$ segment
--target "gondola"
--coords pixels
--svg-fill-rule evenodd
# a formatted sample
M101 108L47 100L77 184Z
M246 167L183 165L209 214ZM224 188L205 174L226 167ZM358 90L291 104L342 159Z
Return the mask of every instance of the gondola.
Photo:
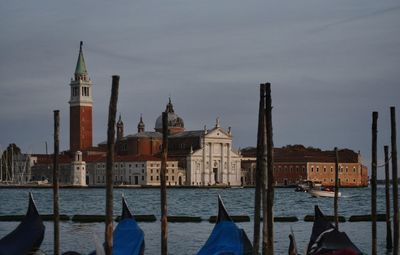
M228 214L223 204L222 200L220 196L218 196L218 215L216 224L210 236L204 246L200 250L197 254L200 255L216 255L229 254L233 255L252 254L253 250L252 245L243 229L239 229Z
M298 255L297 246L296 244L295 237L292 230L291 229L291 234L289 234L290 244L289 243L288 255Z
M143 255L145 246L144 239L144 233L137 223L134 217L128 207L124 197L122 197L122 212L121 219L113 233L113 255Z
M144 233L137 223L133 215L129 209L127 205L126 201L124 197L122 197L122 212L119 223L114 230L113 235L113 246L112 251L113 255L143 255L145 246L144 237ZM79 255L79 253L69 251L62 254L64 255ZM97 253L95 251L89 254L94 255Z
M25 216L22 220L20 224L11 232L0 240L0 255L24 255L29 254L33 252L39 248L43 240L45 231L45 227L35 205L33 198L31 193L29 193L29 203L27 212Z
M350 240L346 233L338 231L334 225L329 221L325 217L319 208L315 205L315 217L311 235L309 243L307 249L307 255L327 255L331 254L340 255L359 255L363 254Z

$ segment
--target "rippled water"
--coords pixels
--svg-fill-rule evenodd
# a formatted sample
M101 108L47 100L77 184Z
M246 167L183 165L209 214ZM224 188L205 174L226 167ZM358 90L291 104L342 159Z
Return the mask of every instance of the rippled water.
M253 232L254 189L168 189L168 215L178 215L199 216L204 219L217 214L217 194L221 195L229 213L233 215L249 215L252 221L237 224L244 229L252 240ZM317 204L327 214L333 214L333 199L325 198L311 198L307 193L295 192L291 189L276 189L274 210L275 216L295 216L299 218L299 222L289 223L275 223L275 248L276 254L287 254L288 244L288 236L291 227L295 234L300 252L306 247L311 231L312 223L302 221L306 214L313 214L313 207ZM195 254L207 239L214 225L205 220L200 223L169 223L168 249L170 254ZM105 214L105 189L60 189L60 213L69 215L80 214ZM38 209L41 214L52 214L52 189L0 189L0 215L24 214L27 206L27 195L29 191L33 192ZM101 240L104 235L104 223L83 223L61 222L61 251L74 250L84 253L90 252L94 248L93 236L97 235ZM123 193L135 214L153 214L160 218L160 189L114 189L114 214L119 215L121 207L121 194ZM370 188L358 188L356 189L341 189L342 195L339 201L339 214L344 216L348 219L351 215L370 213ZM340 230L346 231L355 244L365 252L369 254L371 235L371 224L367 222L355 223L346 222L340 225ZM151 223L139 223L145 233L146 249L146 254L160 254L160 222ZM52 254L53 226L52 222L46 222L46 236L41 248L47 254ZM386 231L384 222L378 222L378 245L380 254L387 254L385 250ZM0 222L0 236L3 236L15 228L18 222ZM378 186L378 213L385 213L384 196L384 186Z

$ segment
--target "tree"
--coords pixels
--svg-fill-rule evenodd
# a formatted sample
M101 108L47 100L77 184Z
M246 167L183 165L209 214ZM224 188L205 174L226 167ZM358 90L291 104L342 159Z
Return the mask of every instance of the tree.
M7 149L2 152L1 159L1 180L6 181L12 181L14 177L13 166L13 160L15 156L21 154L21 149L15 144L13 143L8 145Z

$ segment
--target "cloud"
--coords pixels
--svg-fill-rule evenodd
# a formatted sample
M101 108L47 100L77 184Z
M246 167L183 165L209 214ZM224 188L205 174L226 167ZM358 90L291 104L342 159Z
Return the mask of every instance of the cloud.
M43 142L52 140L52 113L54 109L61 109L62 149L68 149L69 129L69 83L74 71L80 40L84 41L84 53L89 75L93 82L94 105L93 110L94 144L105 140L107 115L112 74L121 75L118 110L123 116L127 133L134 133L141 112L148 130L152 130L156 119L171 96L177 113L183 118L188 129L202 129L204 125L212 127L219 116L223 127L232 126L235 147L255 146L258 109L258 84L272 82L274 133L274 141L277 146L298 143L328 149L338 146L358 150L368 159L370 148L370 113L377 109L380 113L380 140L386 144L388 135L388 106L398 106L400 53L399 8L397 1L376 2L371 0L355 1L342 0L331 2L313 0L305 1L249 1L245 4L239 0L199 1L172 0L167 2L157 0L113 3L105 1L73 1L59 2L40 0L23 4L15 1L0 2L0 28L2 35L0 57L0 144L16 143L25 150L29 147L38 152L43 152Z

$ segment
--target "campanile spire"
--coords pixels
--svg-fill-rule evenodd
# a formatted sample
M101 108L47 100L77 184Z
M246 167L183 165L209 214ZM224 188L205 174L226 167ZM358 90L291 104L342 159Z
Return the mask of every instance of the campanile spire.
M93 102L92 95L92 83L88 75L83 54L83 43L81 40L80 45L78 58L75 70L74 77L71 81L70 85L71 89L69 105L70 103L70 151L81 151L92 147L92 106Z
M80 48L77 62L75 72L75 80L81 79L85 80L88 79L87 74L88 74L87 72L86 65L84 59L82 47L83 46L83 42L81 40L80 44Z

